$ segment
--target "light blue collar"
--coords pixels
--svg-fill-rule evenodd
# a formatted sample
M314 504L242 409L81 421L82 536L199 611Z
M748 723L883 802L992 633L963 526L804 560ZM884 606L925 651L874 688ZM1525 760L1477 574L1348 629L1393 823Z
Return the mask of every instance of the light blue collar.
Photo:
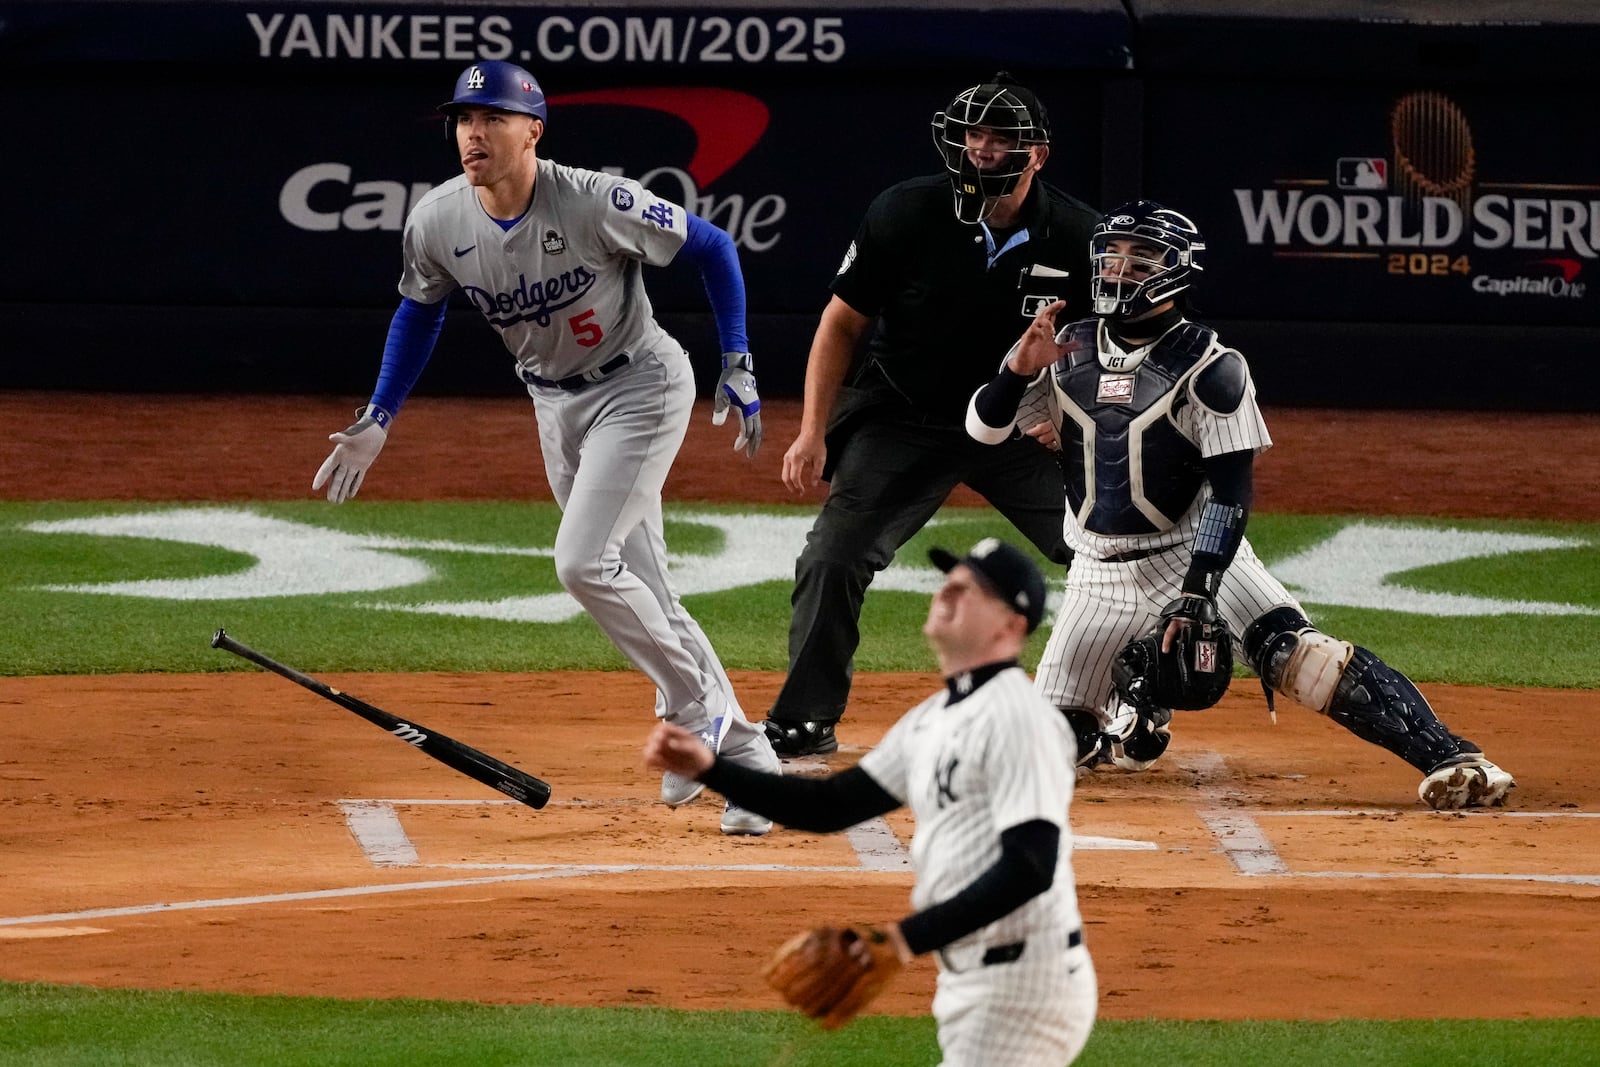
M987 224L980 221L979 225L983 231L987 257L987 268L992 269L997 259L1006 252L1013 248L1029 241L1029 232L1026 225L1017 231L997 250L994 237Z

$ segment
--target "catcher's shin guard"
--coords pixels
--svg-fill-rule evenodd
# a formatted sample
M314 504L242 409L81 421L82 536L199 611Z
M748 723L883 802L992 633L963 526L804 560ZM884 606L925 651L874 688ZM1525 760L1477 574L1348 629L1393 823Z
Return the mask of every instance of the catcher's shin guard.
M1078 708L1061 708L1061 712L1068 722L1074 734L1078 756L1076 767L1080 770L1087 770L1110 760L1111 737L1104 732L1098 715L1093 710Z
M1480 753L1477 747L1449 732L1411 680L1364 647L1336 641L1316 630L1298 611L1280 607L1256 620L1245 633L1246 657L1259 674L1264 686L1321 712L1362 739L1386 749L1421 771L1430 772L1442 765Z

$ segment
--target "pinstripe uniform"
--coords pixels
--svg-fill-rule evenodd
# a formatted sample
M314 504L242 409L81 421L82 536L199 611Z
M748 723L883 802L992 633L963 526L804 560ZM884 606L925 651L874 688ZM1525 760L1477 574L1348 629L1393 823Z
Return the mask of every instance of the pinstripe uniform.
M1179 596L1202 511L1212 492L1200 469L1201 458L1270 447L1271 441L1242 360L1205 327L1182 320L1153 343L1125 352L1108 333L1102 320L1092 319L1063 326L1056 340L1078 339L1085 345L1042 373L1030 389L1033 410L1048 410L1061 438L1069 497L1064 538L1077 555L1067 577L1064 598L1036 676L1037 690L1056 707L1095 710L1106 722L1115 701L1110 665L1124 644L1148 630L1163 607ZM1243 626L1276 606L1300 606L1259 560L1245 540L1222 578L1216 606L1233 627L1236 646ZM1195 388L1196 376L1222 359L1238 360L1245 376L1244 399L1229 413L1208 408Z
M910 710L859 763L887 793L913 809L916 828L910 851L917 875L911 901L918 911L958 894L998 861L1002 831L1039 819L1060 827L1061 843L1052 887L1001 918L938 950L939 978L933 1006L945 1067L1005 1064L1009 1067L1061 1067L1081 1052L1093 1025L1097 996L1096 977L1083 942L1071 857L1068 811L1075 782L1059 769L1074 762L1076 748L1066 721L1034 691L1024 670L1012 665L953 701L947 688Z
M406 221L401 295L433 305L459 287L502 338L533 401L548 481L563 513L554 548L556 576L617 647L659 687L658 715L698 732L722 717L722 752L737 762L764 770L780 766L761 730L747 721L714 649L681 603L668 575L661 505L663 484L685 437L695 394L693 372L684 348L656 323L644 286L641 268L669 264L686 242L686 212L631 180L539 159L532 205L508 231L487 216L466 176L458 176L426 194ZM579 388L554 384L575 375L590 379Z

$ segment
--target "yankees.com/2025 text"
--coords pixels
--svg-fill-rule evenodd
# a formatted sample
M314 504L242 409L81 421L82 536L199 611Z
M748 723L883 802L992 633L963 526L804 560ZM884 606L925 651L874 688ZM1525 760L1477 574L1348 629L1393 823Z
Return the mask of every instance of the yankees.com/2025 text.
M525 36L503 15L366 14L247 12L245 17L256 42L258 58L308 59L508 60L546 64L570 63L687 64L837 63L847 54L843 18L834 16L748 15L734 19L722 16L629 16L591 15L578 20L557 14L544 18Z

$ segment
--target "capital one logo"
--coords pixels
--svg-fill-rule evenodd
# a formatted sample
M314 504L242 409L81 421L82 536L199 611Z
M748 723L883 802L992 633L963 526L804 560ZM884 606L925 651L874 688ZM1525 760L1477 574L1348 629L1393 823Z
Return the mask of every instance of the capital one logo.
M748 198L744 193L705 194L701 192L734 167L756 146L766 131L771 113L761 100L744 92L708 87L603 90L553 97L549 103L556 109L592 106L625 107L682 121L693 131L695 147L690 159L681 166L661 166L636 177L642 185L727 230L741 249L760 252L772 248L782 237L778 227L787 214L787 198L774 192ZM313 232L401 230L408 214L433 185L428 182L405 182L360 174L344 161L307 164L289 175L279 192L279 213L292 227ZM481 88L485 82L480 68L473 67L468 76L468 88ZM599 167L617 174L622 168Z

